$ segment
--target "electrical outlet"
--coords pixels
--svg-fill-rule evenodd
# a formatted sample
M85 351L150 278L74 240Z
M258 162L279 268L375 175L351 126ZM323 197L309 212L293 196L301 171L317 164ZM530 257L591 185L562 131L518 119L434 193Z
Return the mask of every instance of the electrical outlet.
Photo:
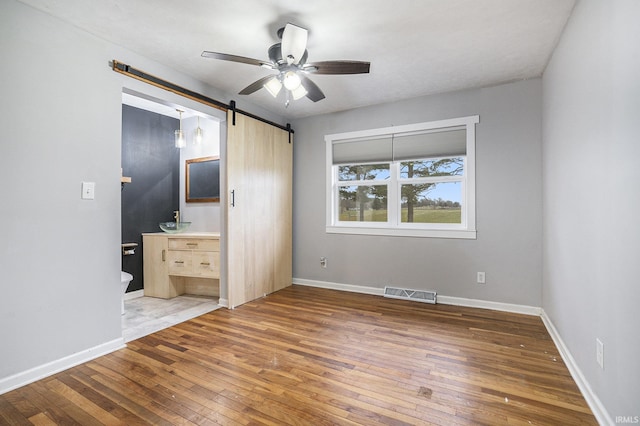
M604 354L604 347L603 343L600 339L596 338L596 360L599 365L601 369L604 369L604 358L603 360Z
M321 257L320 260L320 264L322 268L327 268L327 265L328 261L326 257Z
M477 283L480 284L484 284L486 283L486 279L485 272L477 272Z

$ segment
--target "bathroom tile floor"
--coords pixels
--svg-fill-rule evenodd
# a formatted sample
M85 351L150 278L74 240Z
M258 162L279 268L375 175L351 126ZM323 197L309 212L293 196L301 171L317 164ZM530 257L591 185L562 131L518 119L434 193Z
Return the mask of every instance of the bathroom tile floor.
M217 298L184 295L169 299L163 299L151 297L140 297L133 299L125 300L125 313L122 317L123 338L125 342L131 341L188 320L219 308Z

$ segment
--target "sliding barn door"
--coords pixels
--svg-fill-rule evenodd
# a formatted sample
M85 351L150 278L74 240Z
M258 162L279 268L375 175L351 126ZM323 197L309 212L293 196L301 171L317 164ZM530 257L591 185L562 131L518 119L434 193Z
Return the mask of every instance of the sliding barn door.
M235 307L288 286L292 284L292 173L293 149L288 132L238 113L233 126L232 114L229 110L226 161L228 197L229 201L227 219L227 275L229 308Z

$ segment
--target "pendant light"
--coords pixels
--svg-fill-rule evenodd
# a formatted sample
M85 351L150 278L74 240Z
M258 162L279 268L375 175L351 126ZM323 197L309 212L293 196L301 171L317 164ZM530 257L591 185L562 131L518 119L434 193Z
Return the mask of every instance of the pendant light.
M185 147L186 145L186 141L183 130L182 129L182 115L183 111L181 110L176 109L176 110L179 114L179 126L180 126L179 130L175 130L175 147L180 149Z
M197 118L197 127L194 132L194 144L199 145L201 145L203 140L203 130L204 129L200 128L199 121L199 115Z

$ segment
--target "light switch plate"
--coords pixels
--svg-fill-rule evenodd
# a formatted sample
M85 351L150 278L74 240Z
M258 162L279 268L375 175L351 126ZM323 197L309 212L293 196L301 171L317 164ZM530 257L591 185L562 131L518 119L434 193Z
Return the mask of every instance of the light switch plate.
M95 182L82 182L82 199L93 200L95 197Z

